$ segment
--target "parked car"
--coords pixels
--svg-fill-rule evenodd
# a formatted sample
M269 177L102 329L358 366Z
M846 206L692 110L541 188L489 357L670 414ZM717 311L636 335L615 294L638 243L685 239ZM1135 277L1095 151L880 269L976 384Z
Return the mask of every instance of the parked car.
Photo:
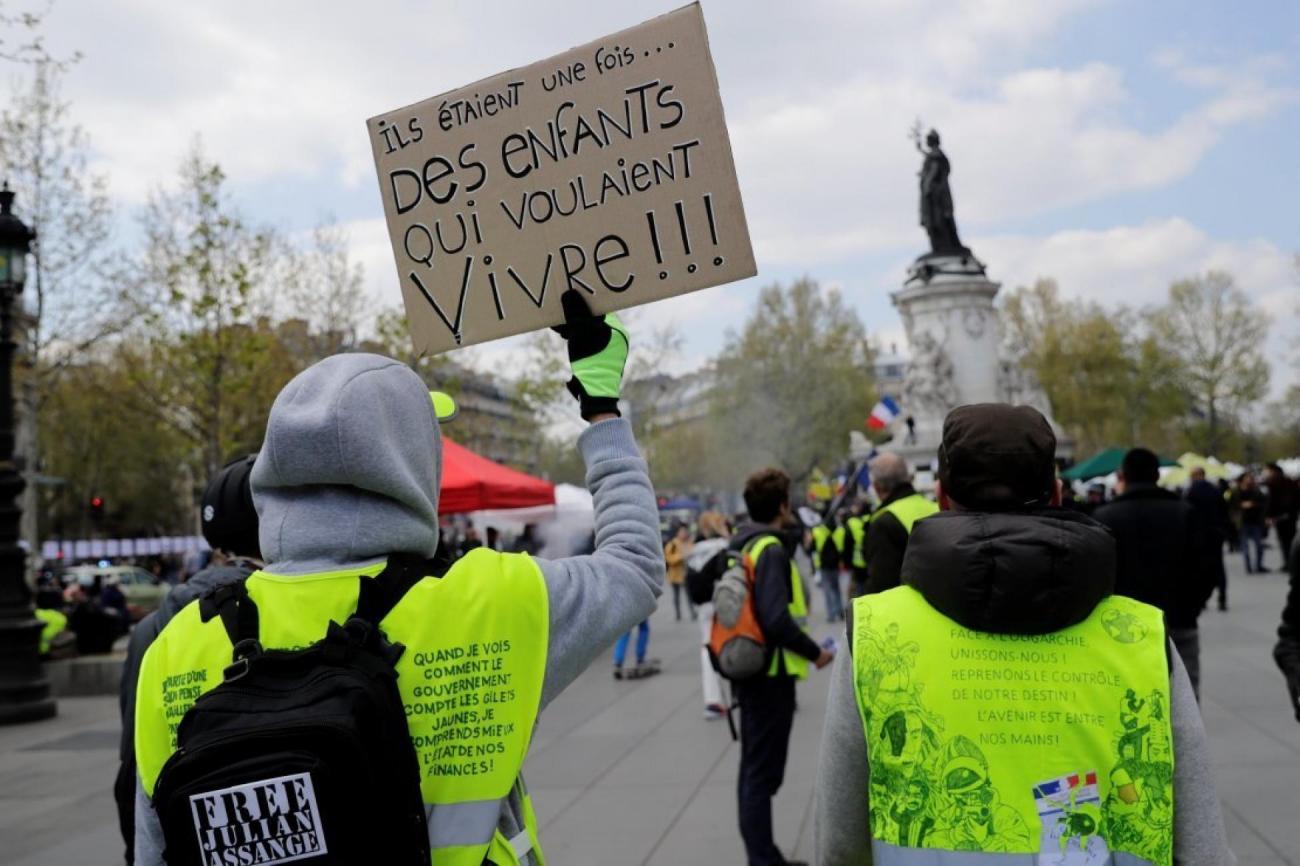
M127 565L98 566L93 564L67 567L63 575L65 586L75 582L84 587L92 586L97 576L103 585L117 585L126 600L128 613L133 621L137 621L158 608L162 600L170 590L170 586L157 580L152 574L139 566Z

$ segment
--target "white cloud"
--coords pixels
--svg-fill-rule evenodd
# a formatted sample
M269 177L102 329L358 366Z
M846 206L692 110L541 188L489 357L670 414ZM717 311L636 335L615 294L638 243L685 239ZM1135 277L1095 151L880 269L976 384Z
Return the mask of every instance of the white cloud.
M1003 283L1003 291L1029 284L1041 277L1054 278L1065 296L1095 301L1109 307L1123 305L1134 310L1164 302L1170 283L1215 269L1232 273L1238 285L1270 318L1270 335L1264 352L1273 369L1271 393L1278 397L1296 377L1291 361L1300 342L1300 277L1293 254L1264 239L1237 241L1214 240L1203 230L1179 217L1101 230L1060 231L1045 238L1025 236L994 236L977 238L973 245L990 267L990 277Z
M1298 100L1291 62L1281 57L1214 57L1192 50L1161 50L1149 58L1159 77L1191 96L1172 117L1139 102L1132 71L1099 61L1047 66L1045 51L1096 1L1022 2L1015 0L825 0L754 7L748 0L711 0L705 11L760 273L818 272L870 257L915 252L922 236L916 224L918 157L906 135L917 115L941 130L954 164L953 184L962 232L1007 282L1031 279L1037 268L1100 298L1158 300L1169 279L1217 265L1231 270L1260 303L1277 312L1295 295L1284 253L1266 241L1218 242L1185 220L1170 219L1096 232L1059 232L1046 238L998 236L999 223L1174 183L1192 174L1232 127L1276 113ZM374 114L549 55L665 11L661 0L516 2L381 0L368 3L238 0L206 5L152 0L107 0L92 4L57 3L50 15L50 43L57 52L85 51L66 84L75 117L87 127L116 197L129 205L172 177L195 133L258 210L259 186L299 191L304 215L335 212L347 222L355 257L365 265L367 294L378 305L401 304L363 121ZM754 292L752 281L647 306L645 328L676 319L690 337L685 360L701 359L721 346L724 321L739 321ZM505 341L475 352L488 366L507 367L518 342ZM896 287L900 269L883 282Z

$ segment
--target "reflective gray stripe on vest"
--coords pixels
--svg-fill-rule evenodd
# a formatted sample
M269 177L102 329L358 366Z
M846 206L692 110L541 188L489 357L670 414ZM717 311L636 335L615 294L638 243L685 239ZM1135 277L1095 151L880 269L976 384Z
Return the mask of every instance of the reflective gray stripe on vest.
M517 859L522 863L525 857L532 849L532 840L526 827L514 837L509 840L509 844L514 851Z
M930 848L912 848L900 847L873 839L872 844L874 866L1037 866L1039 854L1035 853L996 853L953 851ZM1096 866L1155 866L1151 862L1126 852L1111 852L1109 859L1099 862Z
M425 804L428 838L431 849L456 846L482 845L490 843L500 821L502 800L497 799L445 804Z

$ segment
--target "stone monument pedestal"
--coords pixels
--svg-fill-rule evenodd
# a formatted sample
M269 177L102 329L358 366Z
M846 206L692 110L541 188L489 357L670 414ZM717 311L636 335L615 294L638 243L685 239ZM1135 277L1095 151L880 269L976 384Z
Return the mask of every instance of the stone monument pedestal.
M952 408L970 403L997 402L1030 405L1042 412L1058 435L1058 458L1073 455L1073 444L1052 420L1049 402L1035 380L1015 363L1004 359L1002 325L993 301L1001 285L987 278L984 265L969 252L958 254L926 254L912 263L902 289L890 297L900 314L912 353L898 400L902 413L890 428L894 439L882 447L900 454L916 469L925 470L935 462L945 416ZM909 430L908 417L914 422Z

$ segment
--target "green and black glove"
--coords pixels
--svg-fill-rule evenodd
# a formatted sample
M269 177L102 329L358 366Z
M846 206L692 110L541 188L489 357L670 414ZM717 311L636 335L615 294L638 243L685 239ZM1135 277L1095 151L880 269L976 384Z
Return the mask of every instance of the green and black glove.
M568 342L568 355L574 376L567 383L568 390L579 400L581 416L586 420L601 414L619 415L618 403L621 383L628 356L629 344L625 328L616 314L594 315L587 301L577 289L569 289L561 297L566 323L553 329Z

